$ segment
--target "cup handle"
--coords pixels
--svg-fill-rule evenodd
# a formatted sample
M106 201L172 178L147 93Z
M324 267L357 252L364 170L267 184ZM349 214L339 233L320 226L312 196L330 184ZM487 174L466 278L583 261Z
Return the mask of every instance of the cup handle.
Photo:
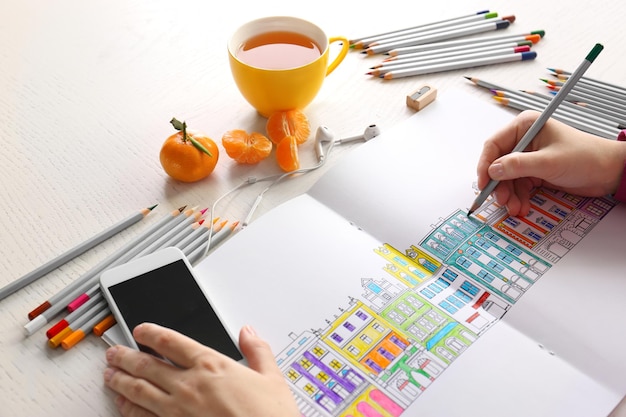
M329 44L336 42L342 42L342 48L338 54L330 64L327 69L326 75L328 75L335 70L337 66L341 63L346 56L349 51L349 42L347 38L343 37L329 37Z

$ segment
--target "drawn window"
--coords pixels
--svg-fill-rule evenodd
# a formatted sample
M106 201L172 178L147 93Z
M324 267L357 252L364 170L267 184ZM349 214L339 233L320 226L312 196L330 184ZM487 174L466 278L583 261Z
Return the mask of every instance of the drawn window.
M490 268L496 272L501 273L504 271L504 267L500 264L492 260L490 260L487 265Z
M475 245L484 249L488 249L492 247L492 246L489 242L482 238L476 240Z
M312 351L317 357L321 357L325 352L325 351L322 347L318 346L316 346Z
M472 266L472 262L463 256L461 256L456 259L456 263L460 266L464 268L469 268Z
M304 358L302 360L301 358L300 365L305 369L309 369L312 365L312 364L308 359Z
M477 259L481 256L482 253L480 251L473 247L469 247L466 251L467 254Z
M516 228L520 223L519 221L513 218L509 217L504 220L504 223L512 227L512 228Z
M555 205L551 207L549 211L550 212L559 216L563 218L566 217L567 213L566 211L559 207Z
M467 303L471 302L472 298L461 290L457 290L454 294L457 298L461 300L465 303Z
M407 319L402 315L397 312L398 311L393 310L388 313L388 317L395 322L399 324L401 324Z
M408 305L404 303L400 303L397 305L397 309L401 311L402 313L408 317L411 317L414 313L415 315L415 310Z
M383 347L379 347L377 350L377 354L378 353L385 358L390 361L393 361L395 357L393 354L384 348Z
M350 345L347 347L347 351L351 354L355 356L357 356L360 354L360 350L354 346L352 345Z
M498 251L497 257L500 261L507 264L511 264L514 260L514 258L509 255L505 252L501 252L503 251L499 252Z
M476 286L468 281L464 281L461 286L461 288L473 296L476 296L480 291L480 289Z
M416 309L416 310L420 308L424 305L419 299L412 295L410 295L405 298L405 301L409 303L412 307Z
M458 276L458 274L453 271L449 269L447 269L443 272L442 276L445 277L448 281L453 282Z
M541 206L545 204L547 200L544 198L536 194L531 198L531 200L532 202L539 206Z
M486 232L483 236L493 242L498 242L500 239L501 238L494 233L492 232Z
M361 334L359 338L366 344L370 345L373 341L372 338L365 334Z
M389 339L393 344L399 347L404 350L405 349L409 346L402 340L398 337L394 335L391 335Z
M440 304L438 305L451 314L457 313L458 309L448 302L444 300L439 303Z
M384 332L387 329L379 323L374 323L372 326L372 328L380 333Z
M317 379L323 382L326 382L329 378L328 374L327 374L324 372L319 372L317 375Z
M332 359L329 364L332 369L337 370L342 368L342 363L335 359Z
M316 392L316 390L314 386L311 384L309 383L304 386L304 390L307 394L312 395Z
M506 246L506 250L514 255L519 256L522 254L522 250L515 246L511 244L509 244Z
M477 275L484 280L489 283L491 283L495 278L496 277L483 269L481 269L478 273Z
M343 339L340 335L336 333L332 333L330 337L331 337L331 339L338 343L340 343L344 340Z
M423 294L421 295L423 295L430 299L434 297L436 294L428 289L429 288L425 288L419 291Z
M369 319L367 314L360 310L358 310L355 314L355 316L363 320Z
M355 330L355 326L351 324L352 323L346 321L346 322L343 323L343 327L350 331L354 331Z
M445 299L448 301L456 307L460 309L461 308L465 305L463 302L454 296L452 294Z
M438 284L443 288L445 288L449 286L450 285L447 281L440 278L437 279L437 284Z
M530 229L526 229L523 234L537 241L541 239L542 236L536 232Z
M293 381L297 380L300 376L300 374L294 370L292 369L290 369L287 373L288 380L289 379Z
M371 369L377 374L383 371L383 368L377 363L373 360L368 358L367 360L366 358L365 365L367 366Z

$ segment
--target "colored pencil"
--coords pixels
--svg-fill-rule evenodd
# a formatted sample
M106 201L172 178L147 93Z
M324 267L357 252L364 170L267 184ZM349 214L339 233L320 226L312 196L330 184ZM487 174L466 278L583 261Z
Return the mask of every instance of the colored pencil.
M455 47L469 45L479 45L494 44L506 42L512 42L531 41L534 45L545 35L545 31L538 30L522 34L511 34L501 35L503 34L477 37L472 37L447 41L435 42L392 49L384 54L392 57L430 50L437 50L451 47Z
M449 30L426 32L420 36L389 42L381 43L363 50L361 53L372 55L378 54L390 51L397 48L417 45L441 41L464 36L492 31L505 29L510 25L510 21L506 20L495 20L497 21L463 26Z
M490 13L488 9L474 13L470 14L447 19L441 20L434 22L401 29L362 37L350 39L349 42L351 45L355 45L361 42L366 41L373 38L383 38L388 36L392 36L400 32L404 32L414 30L418 30L426 26L445 23L450 22L454 22L483 15Z
M605 87L595 84L591 84L579 82L576 86L571 93L580 92L596 95L603 98L609 99L614 99L623 103L626 102L626 91L624 92L615 91L614 89L609 89ZM565 82L561 80L555 80L539 79L549 85L560 88Z
M93 327L93 333L97 336L102 336L103 333L110 328L116 324L116 321L113 314L110 313L102 320Z
M551 117L564 123L583 131L609 139L616 138L620 130L616 127L600 123L588 117L586 118L565 110L559 109L553 112ZM533 110L541 112L547 107L545 103L541 103L525 100L519 96L515 97L506 97L495 95L494 99L503 105L514 108L521 111L526 110Z
M94 326L105 318L110 312L106 306L99 311L78 329L73 331L70 335L63 339L61 343L63 349L67 350L73 347L84 338L88 334L92 331Z
M28 315L29 320L32 320L56 303L68 293L88 279L94 274L104 269L109 264L121 256L126 252L138 245L148 236L167 224L176 215L172 213L171 216L166 216L135 239L88 271L76 280L67 286L61 291L54 295L34 309ZM178 211L174 211L180 213L185 207L181 207Z
M37 280L55 269L80 255L104 241L117 234L134 224L145 218L157 205L156 204L150 207L142 209L135 213L116 223L47 262L34 270L0 289L0 300L1 300Z
M585 84L593 84L604 87L609 90L612 90L626 94L626 87L610 83L600 80L588 77L582 77L579 82ZM548 71L552 72L553 74L561 76L566 79L571 76L571 72L562 69L548 68Z
M618 100L614 100L606 98L600 96L579 91L569 93L566 99L569 101L576 101L581 102L592 103L598 106L611 110L617 111L626 114L626 103L623 103ZM548 86L546 87L554 91L550 93L557 94L563 87L557 88L553 86Z
M399 39L417 36L428 32L439 31L462 26L464 25L482 23L497 18L499 14L495 13L487 13L480 15L474 15L463 18L437 23L428 24L410 29L402 30L389 34L367 38L353 44L351 45L356 49L364 49L382 43L390 42Z
M101 262L89 272L67 286L53 297L54 302L50 302L46 309L42 311L28 323L24 327L26 335L31 335L44 326L54 317L62 311L67 305L96 284L102 271L119 263L119 259L123 257L128 252L141 243L142 239L149 235L143 234L135 239ZM164 223L165 226L172 220L171 216L167 216ZM148 231L152 233L158 232L158 228L152 228Z
M459 61L451 62L435 65L427 65L425 66L417 65L413 68L402 69L388 72L380 76L386 80L390 80L404 77L420 75L446 71L468 68L501 63L532 60L537 56L536 52L530 51L531 52L514 53L475 59L470 59Z
M593 47L562 89L548 104L540 115L525 133L511 152L519 152L524 151L547 121L553 114L559 105L565 98L569 92L591 64L593 63L604 47L598 43ZM480 192L470 207L467 214L469 216L485 202L499 183L498 181L491 179L487 185Z
M414 68L417 66L424 66L437 65L452 62L456 62L503 55L516 53L529 52L530 48L527 46L521 47L498 49L475 52L470 52L466 54L447 56L442 57L436 56L427 58L422 60L397 61L390 63L378 65L369 72L367 74L375 76L379 76L388 72L408 68Z
M405 62L413 61L436 56L441 57L465 54L471 52L478 52L498 49L513 48L525 46L532 47L533 43L530 41L522 41L514 42L507 41L503 42L480 44L461 45L459 46L429 50L394 56L383 59L382 64L404 61Z
M59 346L65 337L66 337L81 326L91 317L100 310L102 306L108 306L101 292L86 303L78 310L70 314L60 321L46 332L46 336L48 337L48 344L51 348L55 348Z

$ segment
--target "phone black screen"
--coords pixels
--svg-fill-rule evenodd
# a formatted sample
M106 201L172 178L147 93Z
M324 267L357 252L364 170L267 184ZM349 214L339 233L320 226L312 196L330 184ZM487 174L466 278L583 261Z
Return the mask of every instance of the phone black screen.
M109 290L128 326L132 330L136 326L144 322L152 322L175 330L236 360L241 360L242 356L231 338L195 280L182 260L178 260L164 266L120 283L111 286ZM144 346L140 346L141 350L147 351Z

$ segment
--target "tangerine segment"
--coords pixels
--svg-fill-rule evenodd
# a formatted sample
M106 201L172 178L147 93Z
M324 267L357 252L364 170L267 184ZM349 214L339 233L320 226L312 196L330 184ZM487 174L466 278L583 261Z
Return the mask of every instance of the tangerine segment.
M245 164L254 164L259 162L269 156L273 147L272 143L267 137L260 133L256 132L249 134L244 130L237 129L226 132L222 138L222 144L227 154L238 163Z
M219 154L218 148L215 142L209 137L197 132L186 130L187 136L191 136L207 150L211 153L211 157L199 149L187 138L187 140L183 139L183 132L178 132L168 137L162 146L160 153L160 161L166 173L174 179L185 182L195 182L208 176L215 168L218 160Z
M310 134L310 125L307 117L301 110L293 109L294 110L280 111L276 112L269 116L266 126L267 134L274 144L278 144L287 136L294 136L298 145L304 143L308 138Z
M283 171L288 172L294 171L300 168L298 153L297 141L295 136L289 135L284 138L276 147L276 156L278 165Z

